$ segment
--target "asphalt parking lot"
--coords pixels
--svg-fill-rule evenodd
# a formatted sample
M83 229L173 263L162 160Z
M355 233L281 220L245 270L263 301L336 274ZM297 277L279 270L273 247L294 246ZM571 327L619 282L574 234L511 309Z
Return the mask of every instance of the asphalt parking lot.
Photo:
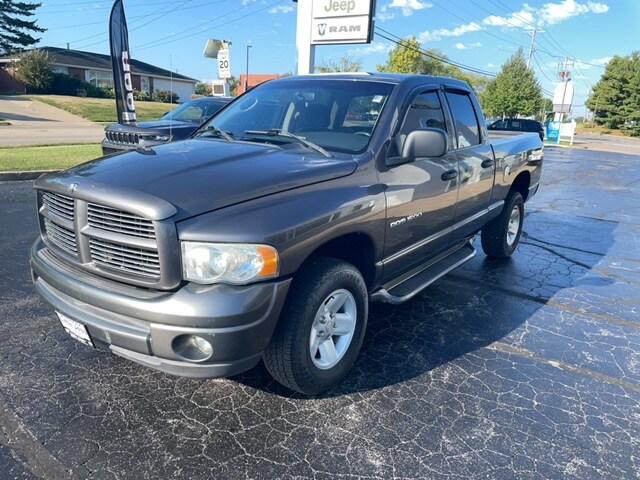
M640 478L640 156L548 148L541 191L529 204L523 241L512 261L487 261L483 254L423 292L417 299L400 306L373 304L367 338L354 372L343 385L321 398L307 399L290 393L271 381L263 366L232 380L199 381L169 377L86 347L67 337L50 311L32 290L27 259L28 248L37 234L34 202L29 181L0 185L0 478L88 478L95 479L192 478L431 478L576 478Z

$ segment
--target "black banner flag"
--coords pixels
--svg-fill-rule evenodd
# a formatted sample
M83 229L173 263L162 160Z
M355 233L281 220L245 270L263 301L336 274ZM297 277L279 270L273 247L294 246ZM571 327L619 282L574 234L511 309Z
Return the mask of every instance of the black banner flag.
M114 89L118 119L118 123L125 124L132 124L136 122L135 102L133 96L133 89L130 65L130 57L128 41L128 32L124 9L122 0L115 0L110 16L109 25L111 59L114 77Z

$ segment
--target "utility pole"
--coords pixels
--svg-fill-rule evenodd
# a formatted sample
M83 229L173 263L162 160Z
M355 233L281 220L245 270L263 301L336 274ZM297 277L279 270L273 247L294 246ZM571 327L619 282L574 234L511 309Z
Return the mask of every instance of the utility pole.
M531 40L530 48L529 50L527 62L527 68L530 68L531 63L535 47L536 36L538 31L536 26L534 28L531 32L530 30Z
M564 82L564 86L561 106L561 110L559 118L559 121L562 122L565 112L563 112L566 98L566 93L568 84L570 77L568 70L569 57L565 57L564 65L561 74L562 72Z

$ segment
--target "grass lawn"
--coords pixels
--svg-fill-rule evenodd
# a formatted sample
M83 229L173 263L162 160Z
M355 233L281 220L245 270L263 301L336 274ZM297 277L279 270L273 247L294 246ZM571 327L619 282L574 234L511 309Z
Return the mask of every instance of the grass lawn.
M64 169L101 156L101 149L99 144L89 144L87 145L71 145L49 146L25 147L8 147L0 148L0 171L23 171Z
M619 129L610 129L605 127L599 126L593 126L590 124L585 124L584 123L576 125L576 134L583 134L602 135L604 134L618 136L628 136L625 132Z
M95 122L117 122L115 102L115 99L107 99L54 95L30 95L31 98L61 109ZM164 103L135 101L137 117L139 121L154 120L160 118L163 114L177 105Z

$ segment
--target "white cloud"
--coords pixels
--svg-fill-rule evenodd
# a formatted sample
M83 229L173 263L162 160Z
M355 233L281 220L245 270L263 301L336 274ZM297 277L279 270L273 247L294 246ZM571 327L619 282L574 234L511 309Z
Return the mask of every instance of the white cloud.
M544 4L540 10L540 17L543 22L550 25L562 22L572 17L589 13L600 14L606 13L609 9L608 5L603 3L595 2L580 3L574 0L564 0L559 3L550 3Z
M604 3L589 1L585 3L581 3L575 0L562 0L556 3L550 2L543 5L539 8L535 8L525 3L519 11L513 12L506 16L491 15L483 19L482 23L488 26L530 29L534 26L539 27L561 23L573 17L590 13L597 14L602 14L608 12L609 6Z
M241 5L244 6L248 5L255 2L257 0L241 0Z
M471 22L471 23L460 25L452 29L443 28L430 31L425 31L419 34L419 38L421 42L425 42L436 41L446 37L459 37L467 33L482 30L482 28L477 22Z
M375 18L379 21L387 21L392 19L396 16L395 15L394 13L389 11L389 7L387 6L382 6L381 8L376 14Z
M278 5L268 10L269 14L289 13L289 12L293 11L294 7L290 5Z
M419 0L392 0L391 4L388 5L388 8L396 8L401 10L403 16L408 16L412 15L416 11L417 11L433 7L433 4Z
M487 66L489 68L494 68L496 65L492 63L488 63Z
M473 48L478 48L482 46L481 42L476 42L468 44L465 44L461 42L459 42L454 45L455 49L463 50Z
M375 42L366 46L352 49L348 50L348 54L354 56L365 56L374 54L385 53L389 52L392 48L391 45L380 42Z

